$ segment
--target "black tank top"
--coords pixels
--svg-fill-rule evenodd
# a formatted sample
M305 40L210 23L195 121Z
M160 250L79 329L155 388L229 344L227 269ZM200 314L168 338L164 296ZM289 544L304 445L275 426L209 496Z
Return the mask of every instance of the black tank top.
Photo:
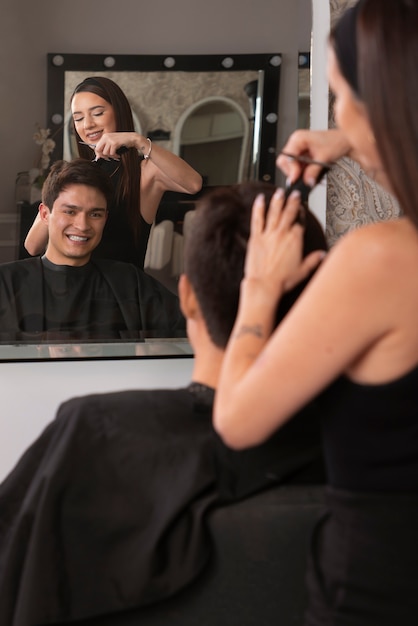
M323 423L324 452L329 485L337 488L358 491L418 491L418 365L405 375L389 383L376 385L364 385L355 383L343 376L336 380L319 398Z
M109 215L103 233L102 240L92 254L92 259L109 259L132 263L143 270L144 262L151 226L143 218L141 214L138 214L138 219L140 223L139 233L136 240L128 218L126 208L122 205L110 207Z

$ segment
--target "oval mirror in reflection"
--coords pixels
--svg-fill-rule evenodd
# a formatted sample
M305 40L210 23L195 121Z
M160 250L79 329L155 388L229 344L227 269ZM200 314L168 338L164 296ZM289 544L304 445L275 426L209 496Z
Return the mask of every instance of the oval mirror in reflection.
M209 97L196 103L186 111L179 121L176 131L178 143L178 154L202 174L205 185L226 185L233 184L246 178L251 152L249 144L249 121L248 114L235 102L225 97Z

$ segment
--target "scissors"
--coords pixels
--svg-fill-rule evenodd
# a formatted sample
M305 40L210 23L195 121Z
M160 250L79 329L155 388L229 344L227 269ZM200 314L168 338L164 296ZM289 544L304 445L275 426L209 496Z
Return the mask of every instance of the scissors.
M125 153L129 150L128 149L126 146L122 146L116 150L116 154L120 155ZM84 142L85 141L79 141L80 144L85 145L95 150L96 146L96 144ZM93 161L97 161L98 160L97 155L93 160ZM112 160L116 160L118 159L114 159Z

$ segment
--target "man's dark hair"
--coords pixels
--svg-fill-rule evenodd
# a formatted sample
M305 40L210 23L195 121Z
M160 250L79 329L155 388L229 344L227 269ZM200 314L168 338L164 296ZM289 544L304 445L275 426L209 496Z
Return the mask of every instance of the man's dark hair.
M184 270L194 289L212 341L219 347L225 348L233 327L237 313L239 299L240 285L243 275L247 243L249 237L252 205L257 195L261 193L265 195L267 207L276 188L271 184L260 182L252 182L219 188L208 193L198 202L185 243L185 265ZM323 230L316 218L310 211L305 212L304 256L317 249L327 250L327 246ZM283 296L278 307L276 321L279 322L290 308L306 285L307 279Z
M92 162L81 159L76 159L69 162L62 160L55 162L52 166L43 186L42 193L42 202L51 210L60 193L70 185L75 184L86 185L94 188L100 191L104 195L108 208L113 196L113 190L109 176Z

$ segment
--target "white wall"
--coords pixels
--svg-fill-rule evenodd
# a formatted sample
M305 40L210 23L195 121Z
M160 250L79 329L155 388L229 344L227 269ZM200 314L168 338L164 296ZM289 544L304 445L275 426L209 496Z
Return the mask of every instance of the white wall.
M182 387L190 381L193 359L187 358L163 359L142 359L79 361L59 361L0 363L0 399L1 403L0 422L0 483L26 448L53 418L59 404L70 397L84 395L89 393L104 392L138 388L171 388Z

